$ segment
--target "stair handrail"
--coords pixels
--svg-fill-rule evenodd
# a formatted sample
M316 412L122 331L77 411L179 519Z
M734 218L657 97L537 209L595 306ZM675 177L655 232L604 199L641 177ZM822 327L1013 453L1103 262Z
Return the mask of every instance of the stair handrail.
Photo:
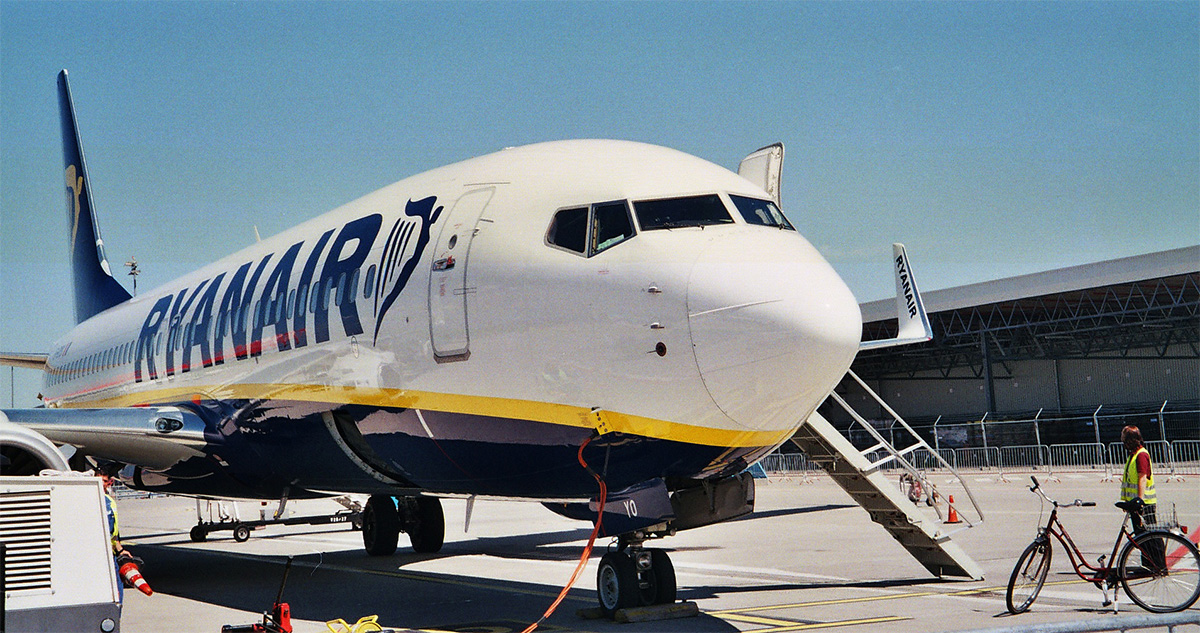
M962 487L975 511L981 524L984 520L984 514L964 478L935 450L885 401L858 376L851 370L847 370L847 374L854 379L865 392L869 395L925 449L952 474ZM926 480L924 475L890 443L886 441L878 431L836 392L828 394L862 427L879 442L907 472L922 481ZM972 523L968 520L968 527L973 527Z

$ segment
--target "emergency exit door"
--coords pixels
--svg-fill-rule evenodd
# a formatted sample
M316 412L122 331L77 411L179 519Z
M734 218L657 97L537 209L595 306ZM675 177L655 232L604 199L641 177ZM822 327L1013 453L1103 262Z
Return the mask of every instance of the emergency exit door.
M442 227L436 244L429 280L429 302L431 341L435 359L439 362L466 360L469 356L469 333L468 316L470 296L475 290L469 285L468 264L471 245L484 210L494 194L495 188L489 187L468 192L459 198Z

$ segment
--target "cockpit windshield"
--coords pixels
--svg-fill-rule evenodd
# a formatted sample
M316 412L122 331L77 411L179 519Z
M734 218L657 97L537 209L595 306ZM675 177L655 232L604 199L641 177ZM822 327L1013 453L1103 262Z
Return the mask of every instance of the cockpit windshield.
M731 224L733 220L719 196L715 194L706 195L634 202L634 210L642 230L667 229L723 224Z
M795 230L774 202L730 194L730 198L748 224L776 227L787 230Z

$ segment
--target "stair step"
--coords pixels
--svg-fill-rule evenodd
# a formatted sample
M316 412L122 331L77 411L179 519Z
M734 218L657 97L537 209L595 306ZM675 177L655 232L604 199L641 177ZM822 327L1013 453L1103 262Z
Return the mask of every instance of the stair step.
M982 569L961 548L942 533L940 523L931 520L899 490L894 476L885 474L864 457L842 434L815 411L793 437L793 443L802 450L811 461L819 465L861 506L868 511L872 519L886 530L919 562L935 575L982 579Z

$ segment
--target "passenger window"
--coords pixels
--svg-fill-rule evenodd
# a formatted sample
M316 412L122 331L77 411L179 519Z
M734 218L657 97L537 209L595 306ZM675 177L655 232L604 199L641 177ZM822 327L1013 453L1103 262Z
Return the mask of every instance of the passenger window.
M547 243L581 254L586 253L587 239L587 224L588 208L576 208L559 211L555 215L546 237Z
M368 268L364 282L363 295L364 299L369 299L371 296L373 291L374 275L375 277L376 266L373 264Z
M669 229L732 223L733 219L718 195L712 194L691 197L635 202L634 209L642 230Z
M776 227L787 230L795 230L793 226L786 218L775 204L771 201L739 196L730 194L730 198L748 224Z
M591 254L598 253L633 236L634 232L631 220L624 201L599 205L595 205L593 213L592 242Z
M295 309L294 318L299 318L301 313L306 310L308 294L308 285L301 285L297 292L297 297Z

